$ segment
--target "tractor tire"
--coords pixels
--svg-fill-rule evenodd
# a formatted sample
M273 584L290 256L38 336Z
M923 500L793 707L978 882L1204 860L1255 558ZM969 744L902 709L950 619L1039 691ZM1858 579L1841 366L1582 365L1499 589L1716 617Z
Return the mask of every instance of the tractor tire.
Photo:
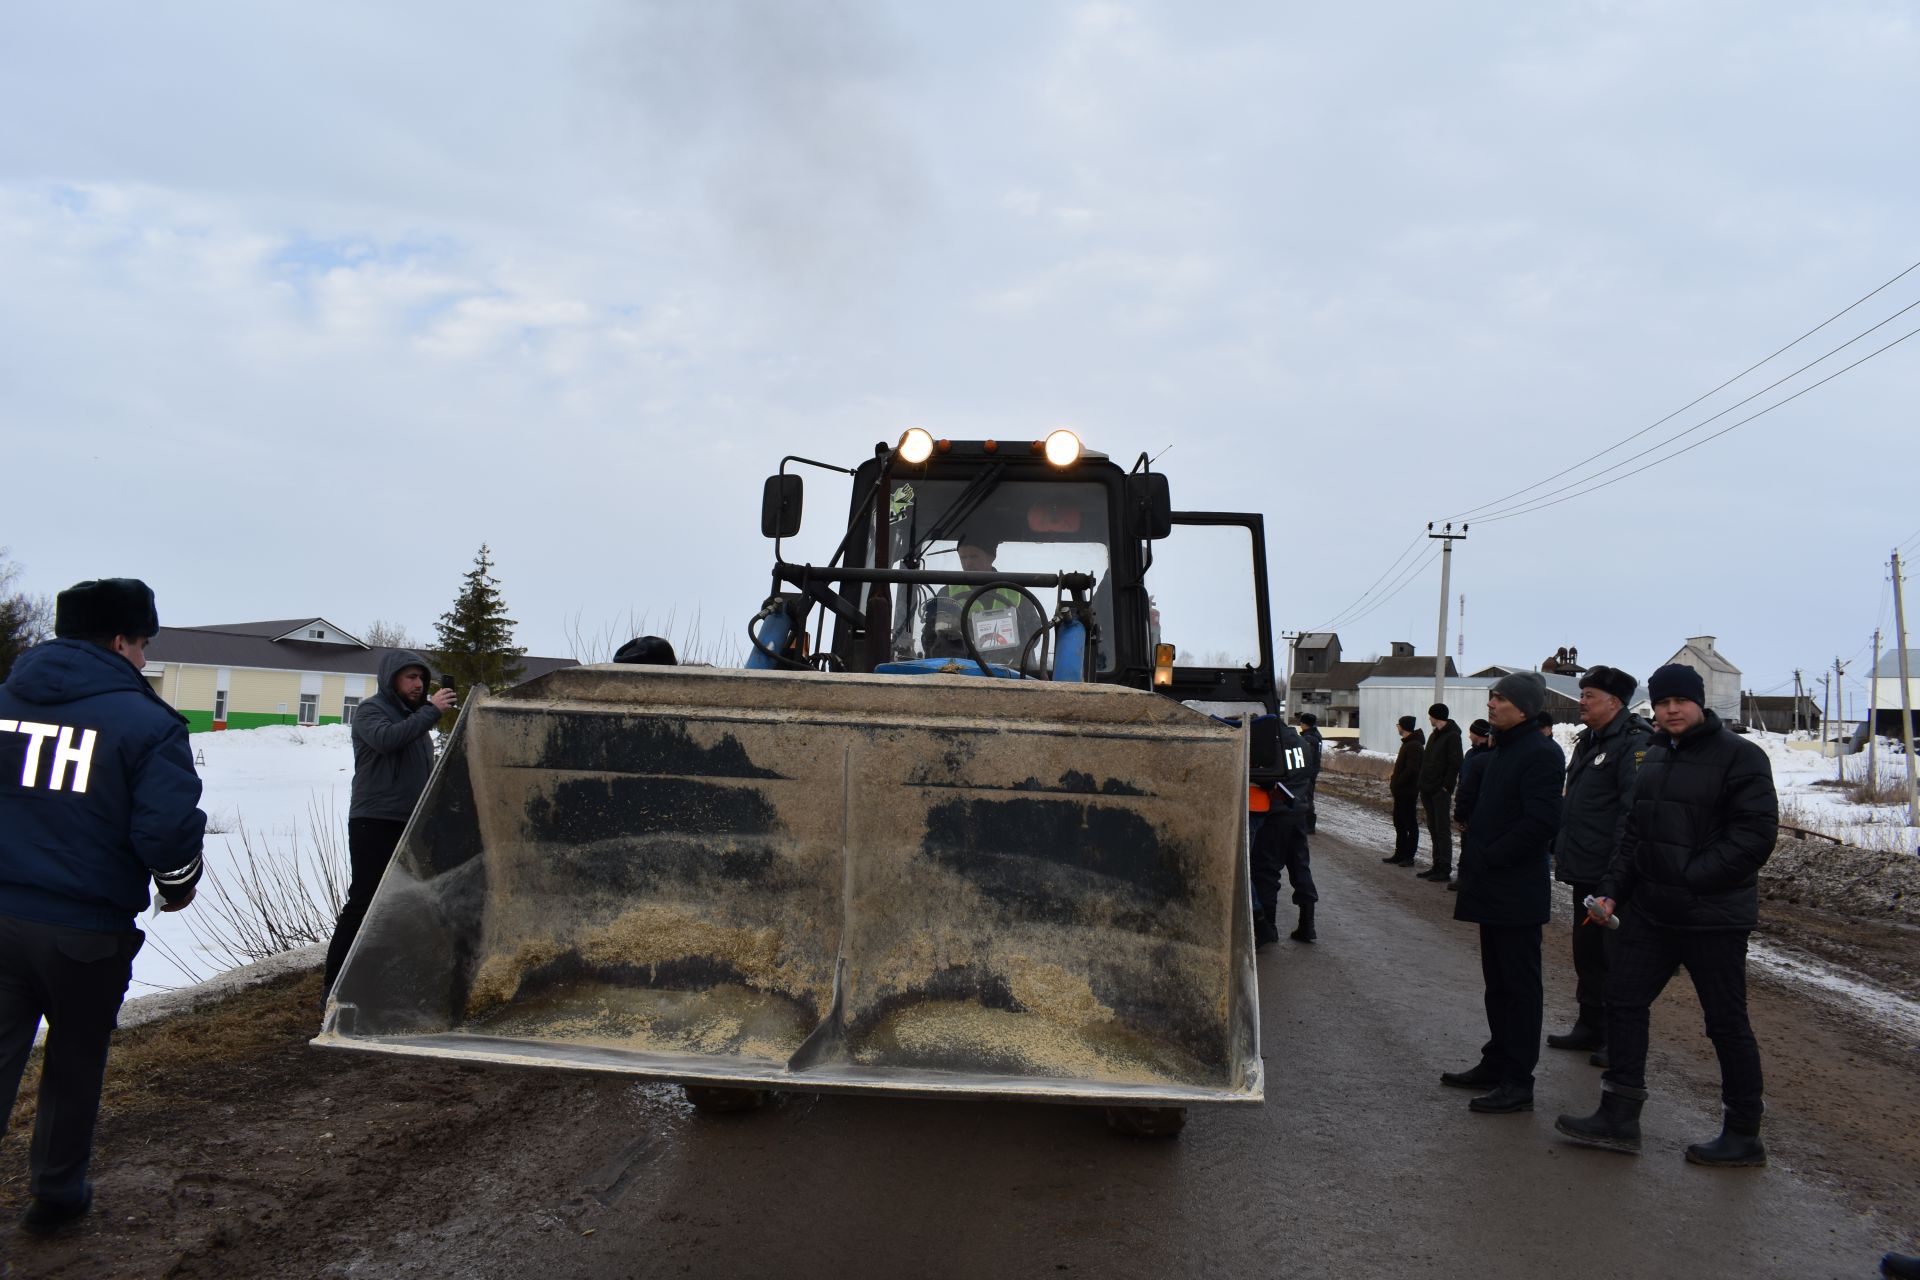
M1113 1130L1131 1137L1146 1139L1169 1139L1178 1135L1187 1122L1187 1109L1183 1107L1138 1107L1110 1106L1105 1109L1108 1126Z

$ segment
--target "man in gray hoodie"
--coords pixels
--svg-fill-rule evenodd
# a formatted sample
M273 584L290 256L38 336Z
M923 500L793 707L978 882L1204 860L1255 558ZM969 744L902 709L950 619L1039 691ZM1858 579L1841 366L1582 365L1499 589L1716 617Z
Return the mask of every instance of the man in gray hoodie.
M352 880L329 947L324 980L329 991L340 972L376 889L431 774L435 754L431 734L441 715L455 705L455 694L447 687L427 696L429 669L425 659L411 650L394 649L382 655L378 670L379 692L356 707L351 728L356 763L347 825Z

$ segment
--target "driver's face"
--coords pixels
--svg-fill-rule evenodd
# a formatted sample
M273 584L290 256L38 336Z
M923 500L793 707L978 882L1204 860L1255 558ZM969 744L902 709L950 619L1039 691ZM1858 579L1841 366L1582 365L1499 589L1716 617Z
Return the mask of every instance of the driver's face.
M958 549L958 555L962 569L967 572L986 572L995 569L993 553L981 547L962 543Z

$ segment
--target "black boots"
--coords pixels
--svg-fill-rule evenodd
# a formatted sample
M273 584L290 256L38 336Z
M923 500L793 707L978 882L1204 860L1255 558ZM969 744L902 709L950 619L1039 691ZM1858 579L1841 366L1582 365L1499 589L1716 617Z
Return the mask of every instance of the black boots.
M1503 1114L1534 1110L1534 1100L1531 1088L1504 1082L1486 1094L1472 1098L1468 1103L1469 1111L1485 1114Z
M1289 935L1293 940L1304 943L1313 943L1317 937L1315 926L1315 906L1312 902L1300 905L1297 928Z
M93 1186L89 1183L84 1186L83 1196L79 1201L66 1202L48 1201L34 1196L20 1221L20 1228L31 1234L41 1236L53 1236L77 1226L89 1213L93 1200Z
M1482 1061L1469 1070L1462 1072L1446 1072L1441 1074L1441 1083L1446 1086L1470 1089L1478 1091L1493 1089L1498 1082L1497 1072L1487 1063Z
M1279 940L1274 907L1256 908L1254 916L1256 948L1274 944Z
M1685 1155L1688 1162L1711 1167L1763 1167L1767 1161L1765 1148L1759 1137L1759 1122L1738 1122L1728 1115L1719 1137L1712 1142L1687 1146Z
M1453 877L1450 869L1436 867L1418 874L1417 878L1436 882L1447 882Z
M1598 1027L1588 1021L1584 1010L1580 1018L1566 1034L1549 1034L1546 1038L1547 1046L1554 1049L1582 1051L1598 1050L1605 1042L1604 1034Z
M1593 1115L1582 1117L1562 1115L1557 1118L1555 1128L1561 1134L1583 1144L1636 1155L1640 1149L1639 1115L1648 1093L1643 1089L1633 1089L1603 1081L1603 1091L1599 1108Z

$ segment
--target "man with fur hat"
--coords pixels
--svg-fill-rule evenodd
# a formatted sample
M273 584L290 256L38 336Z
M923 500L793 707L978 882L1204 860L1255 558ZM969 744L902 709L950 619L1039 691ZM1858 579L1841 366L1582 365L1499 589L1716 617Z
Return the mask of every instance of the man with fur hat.
M90 1209L94 1192L86 1177L110 1040L144 934L134 925L155 883L167 912L187 906L194 898L206 825L185 722L141 676L148 641L160 630L153 592L137 578L80 582L56 598L55 638L22 654L0 692L0 1133L12 1108L38 1023L44 1018L48 1031L30 1159L32 1199L20 1225L34 1234L51 1234L78 1223Z
M1560 829L1554 852L1556 878L1572 887L1571 949L1577 978L1577 1018L1569 1032L1547 1036L1548 1047L1592 1053L1596 1065L1604 1065L1606 985L1610 959L1617 945L1618 931L1588 926L1583 900L1599 892L1599 883L1623 839L1630 813L1634 782L1652 734L1651 726L1627 708L1637 687L1637 678L1616 668L1598 664L1579 678L1582 730L1576 739L1568 768Z
M1443 1084L1477 1090L1468 1107L1479 1114L1531 1111L1543 1013L1541 930L1551 915L1550 851L1559 820L1562 753L1535 725L1547 695L1543 677L1535 671L1505 675L1490 691L1487 717L1493 729L1493 750L1477 770L1475 800L1463 839L1455 919L1478 924L1489 1036L1477 1064L1466 1071L1442 1073Z
M1422 760L1419 787L1432 848L1433 866L1420 877L1445 884L1452 876L1451 799L1458 780L1463 758L1460 727L1449 718L1451 712L1445 703L1434 703L1428 713L1432 731L1428 738Z
M351 729L355 761L348 820L348 838L351 875L348 892L328 947L323 984L330 990L339 974L380 881L430 777L434 759L432 732L443 713L455 705L455 692L443 687L428 696L429 669L426 660L413 650L392 649L383 654L378 665L379 692L356 707Z
M1417 727L1413 716L1401 716L1396 726L1402 742L1389 779L1389 786L1396 837L1395 853L1381 860L1391 865L1410 866L1415 864L1419 834L1418 795L1425 736Z
M1728 730L1706 703L1701 674L1679 663L1657 670L1648 681L1657 732L1636 777L1627 828L1596 893L1590 917L1605 926L1618 906L1630 904L1606 988L1608 1068L1598 1111L1589 1116L1560 1115L1555 1129L1581 1143L1634 1154L1639 1150L1650 1006L1680 967L1688 969L1720 1064L1725 1121L1718 1139L1686 1148L1687 1161L1710 1166L1760 1166L1767 1161L1759 1130L1764 1109L1762 1064L1746 1008L1747 939L1758 924L1757 877L1778 840L1778 803L1770 762L1761 748Z

